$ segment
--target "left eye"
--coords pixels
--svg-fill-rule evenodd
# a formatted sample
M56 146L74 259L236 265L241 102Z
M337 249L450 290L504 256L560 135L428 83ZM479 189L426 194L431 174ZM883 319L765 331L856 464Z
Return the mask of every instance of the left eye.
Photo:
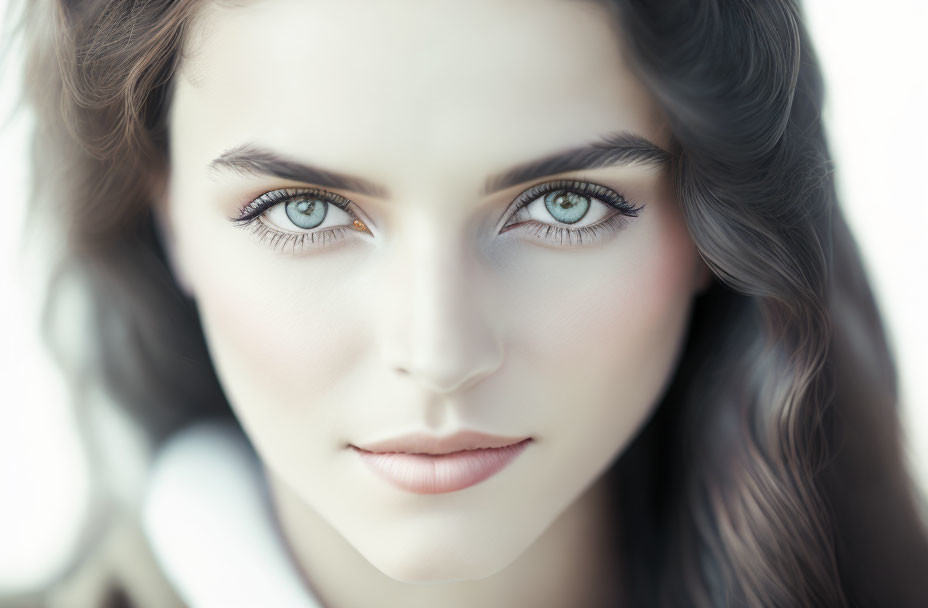
M570 226L573 230L594 225L617 213L616 209L603 202L586 194L567 190L554 190L524 205L520 210L519 216L526 219L550 224L553 218L558 224Z
M645 206L635 207L621 194L609 188L594 183L571 180L560 180L532 186L517 197L517 210L501 231L523 231L537 240L551 242L561 246L573 246L588 245L606 241L624 228Z

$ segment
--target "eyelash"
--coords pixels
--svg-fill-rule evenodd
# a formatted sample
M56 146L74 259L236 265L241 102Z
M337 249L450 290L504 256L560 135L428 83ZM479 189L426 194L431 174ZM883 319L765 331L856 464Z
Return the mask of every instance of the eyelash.
M622 230L632 218L636 217L645 205L635 207L622 195L609 188L595 183L572 180L555 180L531 187L517 196L514 210L510 216L510 220L518 216L521 211L540 197L552 192L563 191L584 195L600 201L616 210L614 214L594 225L578 228L565 228L554 225L532 221L533 236L546 241L557 241L559 246L564 246L565 235L568 242L566 246L582 246L585 235L588 242L597 242ZM507 222L503 230L526 223L512 224ZM578 241L578 245L573 244L574 235Z
M533 236L545 241L555 241L562 247L566 236L568 247L574 246L574 235L581 247L586 236L587 242L600 240L621 231L646 205L634 206L622 195L609 188L594 183L571 180L554 180L530 187L516 197L513 211L509 216L510 221L531 203L548 193L563 190L595 199L617 210L613 215L595 225L579 228L565 228L532 220L525 222L513 223L507 222L502 231L518 226L533 224ZM243 208L239 217L231 220L236 225L245 228L249 226L261 242L269 241L271 247L282 251L289 246L293 252L307 248L320 248L344 238L347 232L359 232L343 225L311 232L285 232L272 228L260 219L272 206L308 196L314 196L341 209L354 219L361 221L358 215L351 210L352 204L347 198L327 190L315 188L301 189L279 189L262 194Z
M250 227L260 242L269 241L270 247L284 251L289 245L294 253L299 250L321 247L342 239L347 232L358 232L344 225L311 232L284 232L271 227L260 220L261 216L272 207L303 197L311 196L316 197L343 210L354 219L361 219L351 209L352 202L342 196L319 188L279 189L261 195L243 208L239 217L232 219L233 223L243 228Z

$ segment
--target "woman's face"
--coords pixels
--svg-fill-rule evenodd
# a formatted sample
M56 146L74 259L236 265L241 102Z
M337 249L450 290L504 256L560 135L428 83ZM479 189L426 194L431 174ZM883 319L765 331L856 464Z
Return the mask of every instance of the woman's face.
M629 68L606 12L594 4L574 2L313 2L274 0L233 7L207 6L187 43L170 112L171 160L164 219L176 274L198 305L209 348L228 399L269 471L383 573L404 582L481 578L509 564L609 467L650 415L672 374L682 345L692 300L709 276L688 235L664 162L670 139L658 107ZM444 437L461 429L532 440L516 458L490 478L456 491L421 493L400 488L374 473L351 447L412 432ZM255 200L268 193L272 206L260 214ZM234 223L247 210L250 223Z

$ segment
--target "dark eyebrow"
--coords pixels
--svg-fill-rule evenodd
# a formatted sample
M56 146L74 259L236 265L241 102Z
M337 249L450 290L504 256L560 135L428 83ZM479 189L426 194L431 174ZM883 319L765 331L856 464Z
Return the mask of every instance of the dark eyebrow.
M619 132L604 136L597 142L555 153L537 160L527 162L487 178L482 195L486 195L515 185L558 173L626 164L638 164L662 169L670 165L671 154L643 137L626 132ZM381 198L389 198L389 192L384 186L359 177L344 174L315 167L285 158L273 152L251 144L242 144L223 153L209 164L209 169L229 169L237 172L271 176L313 184L324 188L341 189Z
M669 166L671 159L671 154L645 138L626 132L617 132L600 137L601 141L555 153L537 160L530 161L488 178L484 187L484 195L516 185L558 173L626 164L638 164L663 169Z
M389 196L388 191L382 186L365 179L319 168L297 162L283 157L275 153L251 144L242 144L223 153L209 164L210 169L229 169L237 172L271 176L314 184L324 188L341 189L376 197L385 198Z

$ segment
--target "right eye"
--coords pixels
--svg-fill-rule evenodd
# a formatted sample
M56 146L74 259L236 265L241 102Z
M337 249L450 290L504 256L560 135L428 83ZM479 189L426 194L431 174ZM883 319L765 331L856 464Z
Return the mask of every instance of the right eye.
M352 203L347 199L334 193L319 189L280 189L265 193L251 202L242 211L240 217L232 220L238 226L252 228L262 242L267 240L275 248L283 248L289 245L294 252L307 246L318 247L317 240L323 245L343 238L349 232L370 232L367 227L351 209Z
M316 195L297 196L285 202L278 203L266 209L264 216L265 220L281 230L309 230L318 228L324 223L331 227L332 221L351 224L356 218L343 210Z

